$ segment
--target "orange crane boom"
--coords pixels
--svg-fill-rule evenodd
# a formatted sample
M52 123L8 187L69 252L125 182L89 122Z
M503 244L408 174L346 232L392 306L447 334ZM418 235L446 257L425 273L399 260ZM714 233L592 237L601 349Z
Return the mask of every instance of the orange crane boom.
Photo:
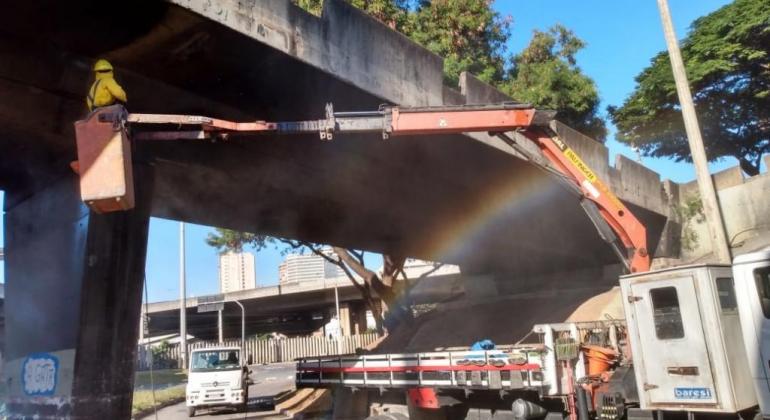
M334 112L332 105L327 103L325 119L282 122L253 121L249 122L235 122L201 116L153 114L130 114L120 105L96 110L84 120L76 122L82 200L99 213L133 208L133 184L129 141L197 139L215 139L238 135L318 133L321 140L330 141L336 134L381 132L383 138L411 135L457 134L483 132L497 136L535 165L554 176L579 198L581 205L601 236L612 248L629 272L645 272L650 268L645 227L610 190L578 155L548 125L554 119L555 112L538 110L527 104L505 103L501 104L410 108L394 106L385 106L376 111L360 112ZM524 140L536 144L541 153L536 155L523 145Z

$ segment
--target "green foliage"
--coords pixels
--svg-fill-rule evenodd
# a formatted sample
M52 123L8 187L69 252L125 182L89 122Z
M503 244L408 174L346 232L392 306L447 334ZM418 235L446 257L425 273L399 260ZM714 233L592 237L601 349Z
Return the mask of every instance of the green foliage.
M739 160L742 169L749 175L757 175L762 155L770 150L770 3L766 0L738 0L694 22L687 37L682 43L681 48L709 159L713 161L726 156L732 156ZM647 156L670 157L677 161L691 161L690 154L669 59L667 53L661 52L652 59L652 63L638 75L636 89L620 108L609 108L612 120L618 128L618 140L637 147Z
M322 8L323 0L292 0L296 5L308 12L317 16L320 16L322 12Z
M251 246L258 250L265 248L267 245L275 242L275 238L244 232L240 232L228 229L220 228L216 228L214 232L208 234L205 240L208 245L217 249L219 253L234 252L241 252L244 246Z
M395 29L402 31L403 26L407 19L407 14L410 2L409 0L347 0L354 6L365 11L375 18ZM296 5L314 15L321 16L322 10L323 0L292 0Z
M685 198L684 203L678 206L674 207L674 211L682 226L681 239L682 248L689 251L694 250L698 243L698 236L692 227L693 223L703 223L705 220L702 201L698 193Z
M149 390L144 390L134 391L132 402L132 415L135 419L141 417L140 414L151 414L150 410L153 408L153 403L160 407L168 405L173 402L183 402L185 399L186 391L185 386L174 386L163 389L155 390L153 396L153 391Z
M349 0L351 4L365 11L370 15L394 29L403 32L408 16L409 0Z
M599 96L594 82L581 72L574 55L586 45L565 27L558 25L545 32L536 31L530 45L518 55L511 57L507 55L506 44L509 39L512 20L511 16L502 16L492 8L493 0L347 0L352 4L404 34L444 59L444 83L456 88L461 73L467 71L481 80L500 88L516 100L559 111L558 119L580 131L601 141L607 136L604 121L599 115ZM301 7L317 15L321 14L322 0L293 0ZM510 59L513 69L506 72L506 63Z
M444 58L445 81L451 86L456 86L461 72L468 71L490 84L500 82L504 76L505 56L505 44L508 39L511 19L502 17L491 8L492 0L347 0L353 5L365 11L375 18L408 36L428 49ZM322 0L293 0L297 5L314 14L321 15Z
M594 81L582 73L576 62L575 54L585 47L585 43L576 36L573 32L561 25L557 25L544 32L536 30L528 46L520 53L512 57L513 67L508 81L502 84L503 90L518 101L531 103L538 107L557 110L559 120L584 133L601 141L605 140L607 132L603 119L599 115L599 107L600 99Z
M511 18L500 15L491 8L492 0L435 0L422 2L407 23L405 33L426 48L444 58L444 71L446 83L456 87L461 72L468 71L482 80L492 84L500 82L504 78L505 52L505 45L510 33Z
M151 350L153 357L153 359L162 358L166 357L169 350L170 349L170 345L167 340L164 340L156 346L151 346Z

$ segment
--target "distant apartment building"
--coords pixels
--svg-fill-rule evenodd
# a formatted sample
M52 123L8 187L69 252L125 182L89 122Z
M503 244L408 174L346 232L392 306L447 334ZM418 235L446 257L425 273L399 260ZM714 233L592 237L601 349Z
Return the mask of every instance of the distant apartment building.
M235 291L256 288L255 256L251 253L247 252L231 252L219 255L219 272L220 292L225 293Z
M340 267L315 254L289 254L279 266L279 283L284 284L308 281L316 281L324 279L332 279L346 276ZM324 249L324 253L332 254L331 249Z
M405 261L403 268L406 275L409 279L415 279L424 275L427 276L437 276L455 274L460 274L460 266L448 264L442 264L434 262L410 258Z

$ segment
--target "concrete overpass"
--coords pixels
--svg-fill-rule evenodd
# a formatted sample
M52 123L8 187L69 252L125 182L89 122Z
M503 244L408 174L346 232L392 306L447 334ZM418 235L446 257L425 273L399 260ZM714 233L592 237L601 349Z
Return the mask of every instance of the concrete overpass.
M3 378L9 386L9 409L12 414L89 418L127 417L129 413L149 215L459 264L467 274L489 274L502 290L527 287L525 279L581 271L588 282L615 260L577 204L558 184L486 136L414 137L385 142L375 137L345 136L327 145L309 137L243 139L217 143L171 142L135 144L138 207L130 213L95 215L79 202L76 180L67 165L75 157L72 122L85 114L83 97L90 82L89 65L100 55L113 60L134 112L197 113L232 119L292 119L317 117L328 100L339 110L374 109L383 102L411 105L478 103L503 100L501 93L465 74L458 89L444 87L441 59L339 0L327 0L321 19L304 12L285 0L246 1L142 0L126 5L85 0L78 3L30 0L15 5L0 16L0 188L5 189L7 305L7 368ZM656 248L670 208L658 175L623 157L610 167L605 146L560 126L561 134L648 226L650 247L658 256L671 254L669 247ZM55 366L54 381L28 386L20 374L30 366Z
M335 303L334 288L337 287L340 305L340 315L345 335L366 330L366 307L360 294L347 278L335 279L303 282L285 285L263 287L223 294L226 301L238 300L245 306L247 335L276 332L288 335L306 335L318 330L335 315ZM461 295L464 291L461 274L446 274L422 278L410 292L407 298L414 304L441 302ZM149 331L143 332L149 336L179 332L179 300L154 302L148 305ZM200 339L215 340L218 336L217 312L197 313L198 296L187 299L187 313L188 333ZM228 338L239 338L241 333L241 310L233 303L226 304L223 313L223 337Z
M288 335L304 335L312 333L322 327L334 313L335 304L334 287L338 285L338 291L342 315L351 324L363 315L365 320L365 309L360 295L348 279L339 279L338 281L301 283L284 286L264 287L223 294L226 301L239 300L245 307L247 335L276 332ZM148 330L145 334L152 336L179 332L179 300L149 303L147 313L149 317ZM200 339L216 340L218 336L217 312L197 313L198 297L187 299L187 315L188 333ZM228 338L241 338L241 310L235 303L226 303L223 312L223 337Z

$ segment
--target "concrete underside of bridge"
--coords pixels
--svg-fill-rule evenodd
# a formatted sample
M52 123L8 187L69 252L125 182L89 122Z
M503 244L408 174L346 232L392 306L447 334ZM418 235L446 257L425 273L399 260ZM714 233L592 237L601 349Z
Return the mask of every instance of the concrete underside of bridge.
M140 201L136 210L120 215L96 216L78 202L77 182L67 165L75 156L72 122L85 114L84 95L90 83L90 65L95 57L108 57L116 67L117 78L128 92L131 112L201 114L231 119L290 120L321 117L324 103L333 102L337 110L371 110L386 102L408 105L458 104L502 100L502 94L466 75L460 92L442 86L441 59L340 1L328 1L320 19L282 0L248 2L136 1L129 7L93 1L67 2L29 0L0 15L0 188L6 191L6 361L12 414L89 418L129 417L134 349L137 335L148 216L153 216L460 264L467 273L496 273L497 280L513 284L532 275L602 267L615 261L574 198L553 180L486 137L453 136L401 138L384 141L376 136L340 136L326 144L313 136L244 138L215 143L183 141L134 144ZM564 128L563 134L647 226L653 251L668 212L657 175L628 160L611 167L603 146ZM30 369L57 374L29 379Z
M269 333L279 333L291 336L298 335L308 335L320 330L330 319L335 309L334 289L325 289L300 294L264 297L259 299L242 300L245 310L245 332L247 336ZM218 336L217 312L198 313L196 307L188 307L187 312L188 333L198 339L207 340L216 340ZM179 333L179 308L149 313L148 336L154 336ZM242 313L235 303L226 303L223 312L223 338L232 340L240 338L241 332ZM339 287L339 300L341 305L351 311L356 319L366 316L366 309L360 295L353 286Z

